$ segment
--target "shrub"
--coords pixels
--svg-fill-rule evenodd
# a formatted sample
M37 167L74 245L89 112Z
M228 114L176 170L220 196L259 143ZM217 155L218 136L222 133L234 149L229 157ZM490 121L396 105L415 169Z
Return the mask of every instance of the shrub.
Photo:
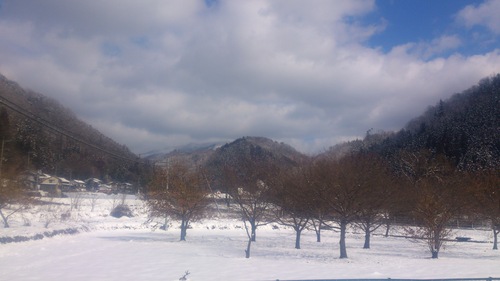
M120 218L123 216L129 217L133 217L133 216L132 212L128 206L129 205L121 204L119 205L118 205L111 211L110 215L116 218Z

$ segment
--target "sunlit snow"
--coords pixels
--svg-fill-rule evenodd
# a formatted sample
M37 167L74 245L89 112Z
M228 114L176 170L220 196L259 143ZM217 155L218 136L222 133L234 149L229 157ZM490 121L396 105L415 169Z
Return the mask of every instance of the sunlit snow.
M492 232L485 228L467 229L457 229L454 235L471 237L473 242L449 242L440 254L440 259L430 259L428 249L423 245L404 238L382 236L383 230L372 238L372 249L363 249L363 235L359 230L351 229L348 235L348 259L339 259L338 233L331 231L322 231L322 243L317 243L314 231L306 231L302 236L302 250L294 249L294 231L272 223L257 230L257 241L252 245L251 258L246 260L244 253L247 237L241 221L228 215L223 205L219 205L220 213L213 207L213 215L201 222L193 223L187 234L187 241L180 243L178 223L171 221L167 231L157 228L164 220L160 219L149 221L141 201L132 196L126 198L124 203L131 206L135 214L133 218L114 218L109 215L110 209L124 199L119 195L99 195L98 200L91 200L92 196L87 194L71 209L71 198L53 199L53 203L65 203L61 205L37 206L11 217L11 229L0 229L0 237L27 236L46 231L71 227L80 229L81 233L74 235L62 235L28 242L0 244L0 280L156 280L178 280L188 272L187 280L265 280L363 278L447 278L500 277L500 252L492 250ZM71 210L71 217L62 222L59 215ZM400 229L395 227L390 234L400 234Z

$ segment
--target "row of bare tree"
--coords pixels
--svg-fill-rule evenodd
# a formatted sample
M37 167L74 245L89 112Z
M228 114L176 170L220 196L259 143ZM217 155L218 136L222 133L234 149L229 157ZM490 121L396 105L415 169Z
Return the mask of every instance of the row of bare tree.
M320 243L322 229L333 229L340 232L340 258L347 258L346 233L349 226L355 225L365 232L364 248L370 248L370 238L373 231L384 225L388 236L391 218L402 217L412 221L413 225L407 227L407 235L426 243L433 258L437 258L442 245L450 236L450 224L454 219L465 217L476 220L490 220L494 235L494 249L497 249L497 236L500 231L500 184L498 171L485 171L472 174L455 169L446 158L426 150L414 152L401 152L395 161L388 161L372 153L356 153L341 158L333 157L322 157L284 169L268 161L241 161L237 163L225 163L216 180L200 168L190 167L184 163L173 163L165 169L158 169L149 187L148 202L152 215L159 217L170 217L181 221L181 240L185 240L189 223L204 216L209 202L208 195L212 190L211 185L227 192L231 201L238 207L248 235L248 243L245 252L249 259L252 242L256 241L258 227L272 222L291 227L296 233L295 248L300 249L301 232L308 227L314 229Z

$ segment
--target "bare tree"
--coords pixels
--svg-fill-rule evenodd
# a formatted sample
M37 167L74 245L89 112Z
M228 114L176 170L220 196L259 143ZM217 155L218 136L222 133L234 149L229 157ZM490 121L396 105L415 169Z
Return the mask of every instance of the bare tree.
M340 232L340 258L347 258L346 241L346 233L348 225L356 223L365 233L365 243L364 248L369 248L371 233L379 227L384 221L383 215L386 210L389 195L392 191L392 177L387 164L376 154L364 152L358 152L345 155L341 158L327 157L320 159L315 163L312 177L315 188L313 189L316 197L315 213L321 215L320 222L329 227ZM315 223L314 226L318 236L322 226ZM335 221L336 225L328 224L327 220Z
M316 242L321 242L321 230L322 230L324 226L323 222L325 219L325 218L320 210L317 210L314 214L309 221L309 225L311 225L316 235Z
M83 194L79 192L75 192L70 194L69 193L70 203L70 212L74 210L79 210L83 201Z
M362 190L363 196L359 199L362 203L355 223L365 232L365 240L363 248L368 249L370 248L371 233L376 230L381 226L388 223L387 215L390 208L391 199L394 194L394 182L392 174L386 162L377 155L369 153L363 153L355 156L356 165L351 172L353 176L362 179L363 184L358 185Z
M247 248L245 249L246 258L250 258L251 243L256 241L256 231L258 227L269 223L269 219L271 216L269 213L272 205L268 199L268 195L269 187L263 182L256 183L257 189L251 192L247 191L240 187L237 192L232 195L239 207L241 212L242 218L248 238Z
M314 178L315 190L317 198L321 198L327 208L326 216L330 219L336 222L338 226L329 226L340 231L340 258L347 258L346 241L346 236L347 226L355 221L358 217L362 209L363 201L363 191L369 183L369 177L359 177L359 174L352 172L361 169L357 166L360 164L355 155L349 155L340 159L328 158L322 159L315 164L314 171Z
M276 205L274 212L276 220L279 224L290 227L294 230L296 235L295 244L295 249L301 249L300 242L302 232L309 224L314 214L314 199L312 190L312 179L309 167L299 167L281 173L279 179L273 189L272 195L273 201Z
M459 215L465 205L464 196L465 192L464 183L466 183L464 174L457 171L444 156L435 155L430 151L425 150L416 152L403 152L401 159L406 177L409 181L410 189L407 193L412 195L413 202L411 213L417 224L417 228L409 229L409 234L417 238L422 239L429 248L432 258L438 258L439 252L445 242L449 237L451 233L449 226L450 221Z
M315 232L316 236L316 242L321 242L321 233L324 228L330 228L330 226L326 225L325 222L328 219L330 210L328 202L327 201L322 194L326 191L318 189L317 178L316 171L313 170L317 168L313 165L311 168L311 180L310 184L313 184L313 189L309 195L313 197L311 199L313 202L312 211L312 215L309 222Z
M91 212L94 212L95 207L99 199L99 196L96 194L90 194L90 198L89 198L91 206Z
M158 173L148 188L149 191L147 203L153 216L163 217L168 216L181 221L181 229L180 240L183 241L186 239L187 230L191 221L199 219L204 215L208 202L208 190L205 186L201 171L198 169L188 167L185 163L178 162L168 166L168 185L165 185L166 180L164 177L167 173Z
M9 228L10 226L8 221L9 217L18 212L23 210L27 208L31 202L31 198L27 197L24 192L20 186L17 181L4 179L0 179L0 217L2 218L3 222L5 228Z
M500 176L498 171L482 171L475 174L472 186L472 195L474 199L475 205L474 211L483 219L489 220L492 228L494 241L493 242L493 250L498 250L498 235L500 232Z
M238 165L229 166L227 164L224 169L224 181L227 186L231 196L238 206L247 233L248 239L247 247L245 251L247 259L250 257L251 243L256 241L256 231L258 227L269 223L271 217L270 210L273 205L270 196L270 187L274 185L269 183L278 176L277 167L268 162L252 161L241 161Z

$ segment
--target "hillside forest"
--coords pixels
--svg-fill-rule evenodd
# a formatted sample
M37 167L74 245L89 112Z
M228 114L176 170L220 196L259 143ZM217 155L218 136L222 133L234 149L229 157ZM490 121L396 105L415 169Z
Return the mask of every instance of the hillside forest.
M141 174L147 174L145 164L124 145L119 144L83 121L79 120L71 110L63 106L57 101L34 91L23 89L16 83L0 75L0 134L2 143L4 159L2 169L4 176L11 174L15 175L27 170L39 170L45 173L69 179L78 179L97 178L108 181L138 182Z
M314 156L301 154L291 146L262 137L243 137L219 147L185 153L174 151L156 158L155 162L137 158L124 146L118 144L83 122L55 101L33 92L24 90L15 83L0 76L2 157L2 190L0 194L0 210L7 205L27 199L22 186L13 184L17 176L27 169L36 169L63 176L84 178L95 177L105 180L139 182L137 190L147 202L153 215L172 217L181 221L181 240L185 239L189 223L206 215L209 194L219 191L226 195L226 204L236 204L246 225L249 240L246 252L249 258L252 242L256 241L258 227L273 221L293 228L296 234L296 248L300 248L300 234L306 228L314 228L319 241L323 229L333 229L340 232L340 258L347 258L346 229L354 224L365 232L365 247L369 249L371 232L383 225L389 229L391 223L416 226L408 230L408 235L426 243L433 258L437 258L443 243L450 238L450 227L457 223L485 222L494 232L494 248L497 249L497 237L500 230L500 126L500 74L482 80L475 86L429 107L422 115L412 120L399 132L368 131L363 139L336 145L324 152Z

